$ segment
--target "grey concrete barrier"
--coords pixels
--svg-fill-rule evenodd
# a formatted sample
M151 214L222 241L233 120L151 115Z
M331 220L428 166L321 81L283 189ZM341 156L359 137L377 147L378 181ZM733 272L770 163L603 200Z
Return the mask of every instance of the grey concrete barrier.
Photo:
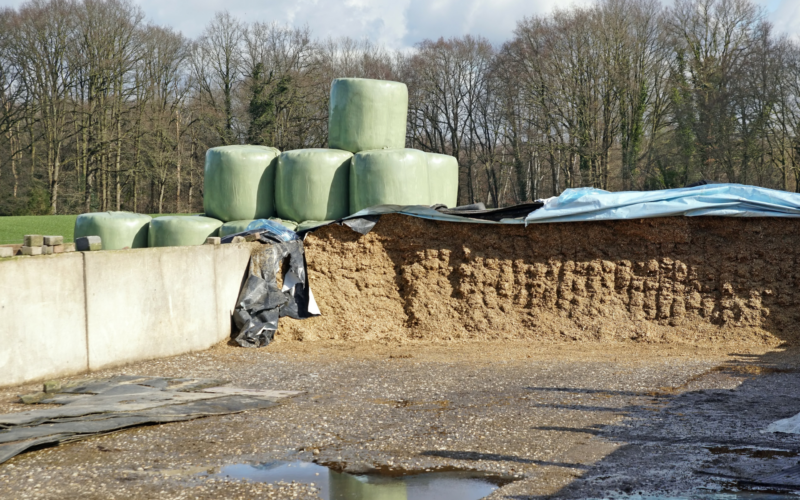
M37 257L19 257L0 261L0 386L8 386L91 371L106 367L205 349L228 338L231 333L231 317L252 250L258 243L151 248L65 254Z
M0 385L14 385L58 375L78 373L87 369L88 363L87 357L84 270L83 255L73 253L38 257L18 257L0 261Z

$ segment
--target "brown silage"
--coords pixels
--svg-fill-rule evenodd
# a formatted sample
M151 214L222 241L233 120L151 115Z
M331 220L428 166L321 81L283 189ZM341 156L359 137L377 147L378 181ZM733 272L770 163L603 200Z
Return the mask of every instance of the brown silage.
M371 233L362 236L345 227L330 225L310 234L305 240L310 283L323 316L303 321L283 320L276 341L321 339L409 341L505 340L609 342L696 343L730 342L773 346L796 339L800 306L798 255L800 221L772 218L746 219L706 217L680 217L622 221L545 224L527 226L462 224L426 220L399 215L384 215Z

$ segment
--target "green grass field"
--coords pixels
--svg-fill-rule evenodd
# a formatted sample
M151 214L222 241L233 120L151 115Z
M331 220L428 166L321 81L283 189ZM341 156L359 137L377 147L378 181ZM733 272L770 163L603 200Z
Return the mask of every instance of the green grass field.
M22 244L24 235L29 234L62 235L65 241L72 242L74 226L77 215L56 215L54 216L16 216L0 217L0 244Z
M74 238L74 226L77 215L51 215L49 216L12 216L0 217L0 245L5 244L22 244L24 235L28 234L59 235L63 236L65 242L72 242ZM194 214L157 214L152 217L171 215L185 216Z

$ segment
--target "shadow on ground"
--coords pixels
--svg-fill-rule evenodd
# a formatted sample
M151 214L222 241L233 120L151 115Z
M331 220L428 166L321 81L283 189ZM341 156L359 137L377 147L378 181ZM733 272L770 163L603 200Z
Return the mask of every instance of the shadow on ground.
M761 432L772 422L800 413L800 349L789 349L760 356L734 355L737 360L696 378L673 394L637 395L660 399L660 408L644 405L629 405L622 410L628 414L620 423L599 428L540 427L546 429L590 434L594 443L612 443L619 448L590 466L584 466L584 472L553 494L542 496L519 495L510 491L505 497L519 500L539 498L592 498L625 497L692 498L719 493L730 494L727 498L771 493L794 498L792 491L800 491L800 475L794 470L800 462L800 435ZM586 390L575 388L531 388L532 391L553 391L578 392ZM574 405L575 410L599 411L597 407ZM789 470L778 478L774 474ZM635 398L637 393L625 393ZM590 390L594 394L605 392Z

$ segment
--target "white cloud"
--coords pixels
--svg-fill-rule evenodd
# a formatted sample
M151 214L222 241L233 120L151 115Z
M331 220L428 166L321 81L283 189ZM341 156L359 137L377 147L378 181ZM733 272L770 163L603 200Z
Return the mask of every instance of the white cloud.
M776 33L785 33L796 40L800 40L800 2L797 0L773 0L766 6L770 12L768 16L769 20L774 24Z
M452 37L466 34L481 35L498 44L509 38L517 22L525 16L548 13L556 6L564 7L590 1L586 0L348 0L341 1L325 0L270 0L266 2L250 0L201 0L192 2L190 8L183 2L165 2L161 0L135 0L143 8L150 19L159 24L169 24L189 36L197 36L216 11L227 10L240 19L291 24L297 26L308 25L316 36L323 38L347 35L356 38L365 37L393 48L409 47L426 38Z
M409 47L426 38L433 39L471 34L484 36L494 43L499 44L510 38L517 21L526 16L550 13L555 8L565 8L573 5L590 3L592 0L191 0L133 0L143 8L148 20L161 25L169 25L191 37L198 36L217 10L227 10L243 21L262 21L299 26L308 25L316 37L336 37L346 35L355 38L368 38L392 48ZM800 0L755 0L767 9L768 17L776 26L776 30L800 39ZM24 0L0 0L0 6L18 7ZM671 0L661 0L666 4L672 4Z

